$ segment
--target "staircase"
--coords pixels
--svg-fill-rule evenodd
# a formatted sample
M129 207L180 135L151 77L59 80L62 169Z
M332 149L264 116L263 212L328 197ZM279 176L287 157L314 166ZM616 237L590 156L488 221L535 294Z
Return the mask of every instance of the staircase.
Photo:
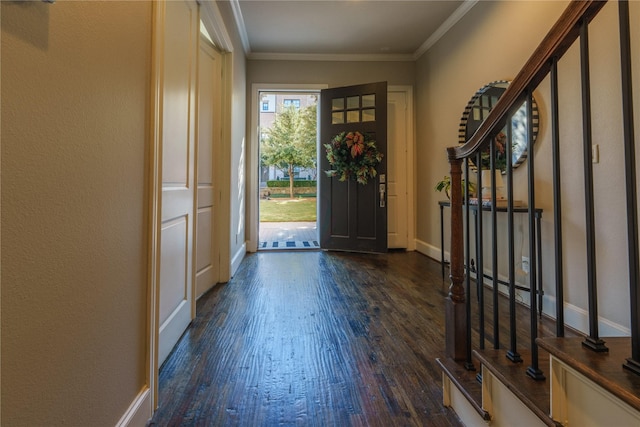
M629 1L617 1L620 48L620 98L622 141L606 141L624 146L624 192L626 212L629 298L620 301L621 309L631 312L630 337L601 337L598 302L607 287L598 289L598 256L608 249L596 243L598 232L595 210L592 131L598 126L611 126L592 114L589 50L589 26L607 2L601 1L572 1L474 134L463 145L447 149L451 172L451 204L450 285L446 305L446 354L437 361L443 373L444 404L453 408L466 425L516 426L601 425L630 426L640 424L640 254L633 101L632 64L640 47L631 47L633 26L640 11L630 20ZM550 92L550 115L554 243L553 247L536 247L536 239L529 238L529 255L552 250L555 257L555 316L542 316L539 310L543 293L537 278L536 257L532 257L527 302L516 301L516 291L521 288L515 281L513 198L513 166L511 157L511 118L526 102L528 123L533 123L533 92L540 89L542 81ZM558 79L559 63L568 50L574 48L580 51L578 78L581 83L582 150L584 181L578 191L584 194L584 233L586 256L586 283L588 332L576 332L565 325L564 281L568 258L563 252L563 191L560 166L561 129ZM469 228L472 205L467 187L463 194L463 172L467 184L470 180L470 165L478 165L477 188L481 188L482 154L495 152L497 136L507 129L506 151L508 272L506 291L501 290L495 265L497 243L495 235L484 239L482 221L472 234ZM536 153L530 148L527 164L528 236L536 236L536 185L542 179L536 175ZM485 209L476 208L478 217L488 216L495 229L498 202L494 189ZM476 248L477 270L472 268L471 243L472 237L482 254L485 243L493 246L493 260L483 260ZM508 345L503 345L499 339L501 330L506 330ZM517 315L524 310L529 320L525 326ZM493 160L488 168L494 177L496 168ZM533 141L533 129L529 126L527 139Z

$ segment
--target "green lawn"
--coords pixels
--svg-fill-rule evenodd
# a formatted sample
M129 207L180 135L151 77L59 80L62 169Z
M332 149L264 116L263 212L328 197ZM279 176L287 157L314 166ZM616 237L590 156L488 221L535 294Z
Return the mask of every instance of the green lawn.
M284 199L260 200L260 222L316 222L316 198L304 197L306 198Z

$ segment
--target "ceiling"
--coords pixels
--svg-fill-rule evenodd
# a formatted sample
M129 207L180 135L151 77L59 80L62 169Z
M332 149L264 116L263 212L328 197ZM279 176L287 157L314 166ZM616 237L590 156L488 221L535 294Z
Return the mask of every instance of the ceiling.
M469 10L477 0L329 0L230 0L246 54L251 59L364 60L416 60Z

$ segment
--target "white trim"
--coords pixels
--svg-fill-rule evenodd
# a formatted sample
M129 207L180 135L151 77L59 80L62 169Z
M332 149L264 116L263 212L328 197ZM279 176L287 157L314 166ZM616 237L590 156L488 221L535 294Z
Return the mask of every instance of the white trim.
M153 414L153 409L151 403L151 391L149 387L145 386L136 397L127 410L116 424L116 427L126 427L130 426L132 427L145 426Z
M412 57L413 60L417 60L438 41L471 9L479 0L465 0L462 5L457 8L443 23L414 53Z
M589 331L589 326L588 311L565 301L564 306L564 311L565 325L571 328L588 335ZM627 337L631 335L630 329L603 317L599 316L598 321L599 335L602 337ZM416 247L416 251L430 257L437 261L441 259L441 253L440 248L415 238ZM555 310L556 299L554 295L543 294L543 302L544 314L555 320L556 315ZM521 295L523 304L528 305L528 292L523 291ZM492 282L485 280L485 285L492 286ZM445 251L445 259L449 259L449 252ZM500 279L505 281L508 279L501 276Z
M218 180L218 186L217 203L220 208L217 212L219 217L216 223L216 231L218 236L219 258L219 282L226 283L232 277L231 244L231 213L230 209L231 203L231 157L232 135L232 120L233 56L238 53L223 53L222 58L221 99L221 129L219 158L216 163L216 176Z
M234 255L231 262L231 276L235 275L245 255L246 255L247 249L246 243L243 243L236 253Z
M239 0L230 0L230 2L235 20L236 25L243 47L245 55L248 55L251 51L245 24L244 21L241 10Z
M416 238L414 240L415 250L420 253L429 257L437 261L439 261L441 257L441 253L440 248L432 245L421 240ZM448 259L449 253L445 251L445 259Z
M259 152L259 120L258 116L259 112L259 93L262 91L281 92L294 91L319 92L329 86L325 84L264 84L253 83L251 89L250 120L249 151L247 164L248 178L246 189L247 213L247 220L246 225L249 236L246 243L246 249L250 252L256 252L258 247L259 233L259 212L258 208L259 200L259 168L257 164Z
M233 45L218 7L216 1L201 1L200 4L200 17L206 29L217 48L227 52L233 52Z
M587 310L569 303L565 302L564 309L565 325L566 325L585 334L589 335L589 314ZM632 334L629 328L614 322L599 315L598 320L599 337L628 337ZM543 295L544 306L553 309L549 312L545 311L546 314L555 319L555 308L556 299L554 295Z
M161 190L159 183L161 170L160 151L160 143L162 136L162 81L164 54L163 56L165 15L165 3L153 2L152 13L153 14L150 109L151 113L150 122L149 187L149 225L148 294L148 314L147 367L147 380L150 390L150 395L152 407L156 408L158 397L158 367L159 305L159 239L161 226L160 222Z
M401 92L405 94L406 98L406 110L407 124L406 122L407 156L406 172L407 180L407 219L408 223L407 230L407 250L410 251L416 250L416 242L415 238L416 222L415 208L416 198L415 188L417 188L415 172L416 168L416 158L415 153L416 149L415 132L414 102L413 93L413 86L409 85L390 85L387 92Z
M301 53L284 53L252 52L245 23L242 14L239 0L229 0L231 5L236 25L247 59L254 60L279 60L302 61L321 61L392 62L416 61L451 29L479 0L465 0L413 54L323 54ZM214 27L210 28L204 20L206 29L215 39L214 33L218 33ZM208 1L203 4L213 3L216 8L215 2ZM226 32L224 24L220 27Z
M325 61L340 62L344 61L363 62L414 62L414 55L410 54L323 54L301 53L265 53L267 52L253 53L249 52L246 57L251 60L261 60L306 61Z

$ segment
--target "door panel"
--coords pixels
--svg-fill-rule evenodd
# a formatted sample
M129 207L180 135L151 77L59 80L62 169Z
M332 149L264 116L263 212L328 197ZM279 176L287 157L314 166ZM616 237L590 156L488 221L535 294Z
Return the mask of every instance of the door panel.
M219 281L219 260L217 240L218 234L215 227L216 212L217 206L215 202L216 185L214 161L221 128L220 112L221 108L221 56L205 40L201 38L199 62L198 91L198 132L197 155L197 220L196 243L196 297L201 296Z
M195 161L195 92L199 21L197 4L192 1L173 1L159 5L160 14L164 10L164 26L162 30L163 50L161 93L162 122L161 127L161 139L162 167L160 173L162 186L161 207L159 287L159 319L158 364L162 363L195 315L193 293L193 242L195 187L194 179Z
M409 170L407 162L407 129L408 125L407 110L407 96L405 92L389 92L388 97L388 144L392 149L388 149L388 180L388 242L389 248L408 248L408 222L407 171Z
M387 252L386 169L387 162L387 82L321 90L320 161L320 194L319 223L321 247L325 249L365 252ZM323 172L331 169L324 147L340 132L357 132L369 135L375 140L378 149L384 156L376 168L377 176L363 185L351 179L341 182L337 176L329 177ZM380 192L381 187L385 189L384 193Z

